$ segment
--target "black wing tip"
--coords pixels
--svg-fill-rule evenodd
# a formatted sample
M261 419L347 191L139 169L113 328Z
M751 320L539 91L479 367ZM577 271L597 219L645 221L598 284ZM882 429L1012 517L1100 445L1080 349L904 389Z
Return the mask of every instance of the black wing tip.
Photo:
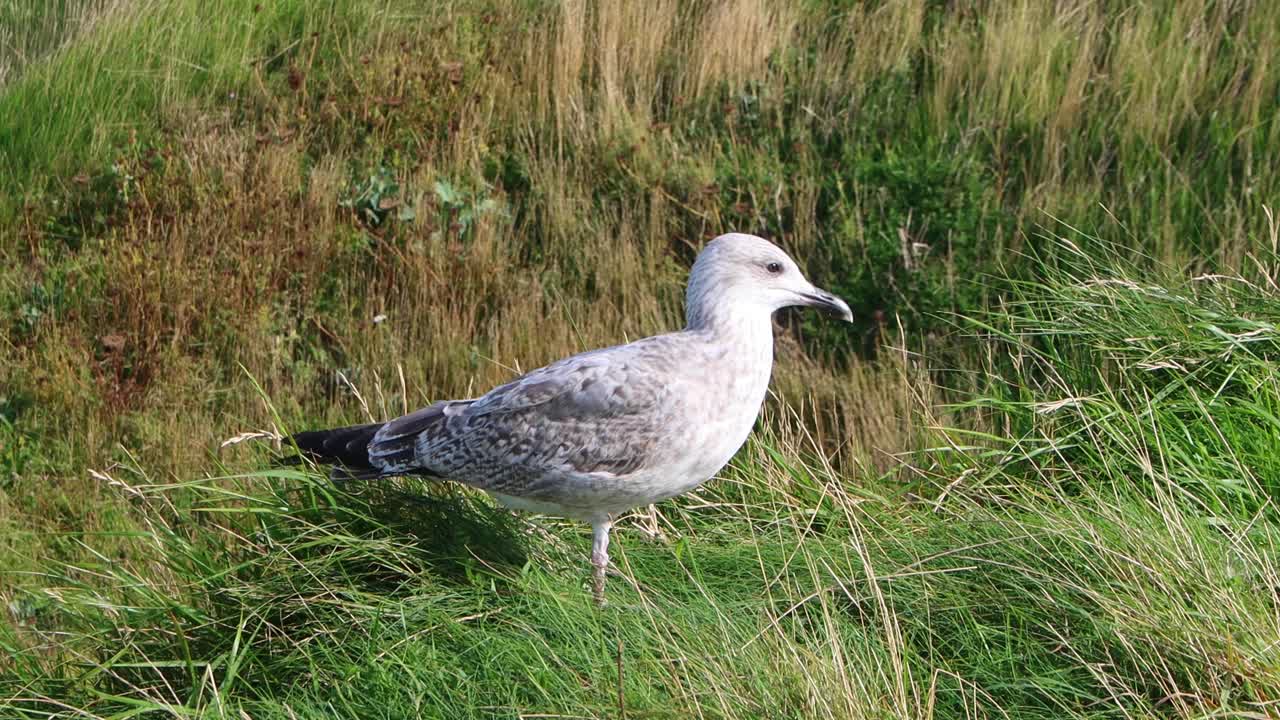
M284 446L294 445L300 452L302 456L293 456L293 461L287 464L297 464L303 456L319 463L339 465L354 471L375 469L370 460L369 453L369 445L378 431L384 426L382 422L324 430L304 431L284 438Z

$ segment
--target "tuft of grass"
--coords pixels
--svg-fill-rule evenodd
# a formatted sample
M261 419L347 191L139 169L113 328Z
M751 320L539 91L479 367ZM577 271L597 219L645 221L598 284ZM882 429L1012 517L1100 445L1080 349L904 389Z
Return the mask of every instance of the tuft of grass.
M1045 280L1020 284L1018 294L989 319L972 322L996 344L992 357L1005 359L990 369L994 394L978 401L975 408L993 402L1004 417L997 454L1016 444L1019 456L1037 457L1033 470L1047 483L1082 483L1076 466L1093 467L1111 481L1191 505L1210 517L1267 513L1280 497L1280 465L1280 329L1276 325L1275 253L1263 245L1255 271L1247 275L1206 275L1158 280L1137 273L1121 261L1108 262L1080 252L1073 239L1059 238L1073 261L1049 271Z
M16 79L24 69L56 52L60 48L74 41L79 33L92 25L93 21L117 3L106 0L52 0L44 3L26 2L10 2L0 9L0 88Z
M253 116L266 78L321 52L334 53L367 23L374 9L360 2L335 2L316 7L301 2L267 3L239 0L214 7L197 2L175 1L142 6L120 2L83 2L79 17L71 4L16 3L14 21L35 23L49 39L72 33L75 39L48 53L14 48L11 52L25 61L6 79L1 76L0 125L0 184L7 199L0 212L7 225L25 205L55 206L70 179L88 169L110 164L121 147L151 138L182 119L174 113L196 104L211 110Z

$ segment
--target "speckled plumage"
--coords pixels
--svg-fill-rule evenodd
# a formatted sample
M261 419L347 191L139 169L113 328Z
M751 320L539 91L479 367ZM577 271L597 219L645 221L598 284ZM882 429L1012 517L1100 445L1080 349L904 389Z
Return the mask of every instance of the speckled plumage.
M577 355L528 374L475 400L440 403L419 413L430 416L430 424L417 433L402 435L396 420L375 435L369 447L370 463L387 473L425 472L504 496L538 504L544 511L586 520L656 502L690 489L713 475L745 440L765 394L772 360L771 343L760 344L747 356L726 352L704 333L682 332L648 338L633 343ZM416 425L412 415L405 425Z
M355 464L364 475L418 474L456 481L486 491L511 507L581 519L596 527L597 598L601 600L609 525L615 514L685 493L711 478L745 442L765 397L773 360L772 311L787 305L817 305L850 317L846 304L809 284L789 257L768 241L748 235L725 235L709 243L693 265L687 295L687 327L681 331L575 355L526 374L475 399L443 401L384 424L300 434L294 438L301 449L321 458ZM329 451L337 438L346 454ZM359 463L362 442L368 461Z

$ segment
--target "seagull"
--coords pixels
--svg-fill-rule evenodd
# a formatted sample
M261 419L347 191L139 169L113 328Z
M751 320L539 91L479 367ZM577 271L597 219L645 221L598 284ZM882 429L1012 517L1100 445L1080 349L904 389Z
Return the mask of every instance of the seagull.
M690 492L714 476L746 442L765 398L773 363L773 313L787 306L811 306L852 321L851 309L843 300L809 282L783 249L757 236L730 232L709 242L695 259L687 284L685 329L620 345L580 353L527 373L476 398L441 401L388 422L295 433L288 439L306 458L334 466L334 477L376 478L410 475L457 482L484 491L509 508L585 521L592 526L593 600L603 607L611 527L619 514Z

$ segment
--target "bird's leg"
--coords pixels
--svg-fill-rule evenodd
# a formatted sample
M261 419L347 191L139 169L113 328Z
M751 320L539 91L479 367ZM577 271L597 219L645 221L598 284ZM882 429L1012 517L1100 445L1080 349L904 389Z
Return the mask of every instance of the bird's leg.
M604 519L593 523L593 540L591 561L593 568L593 594L597 607L604 607L606 603L604 592L606 574L609 562L608 550L609 536L612 525L612 519L607 517Z

